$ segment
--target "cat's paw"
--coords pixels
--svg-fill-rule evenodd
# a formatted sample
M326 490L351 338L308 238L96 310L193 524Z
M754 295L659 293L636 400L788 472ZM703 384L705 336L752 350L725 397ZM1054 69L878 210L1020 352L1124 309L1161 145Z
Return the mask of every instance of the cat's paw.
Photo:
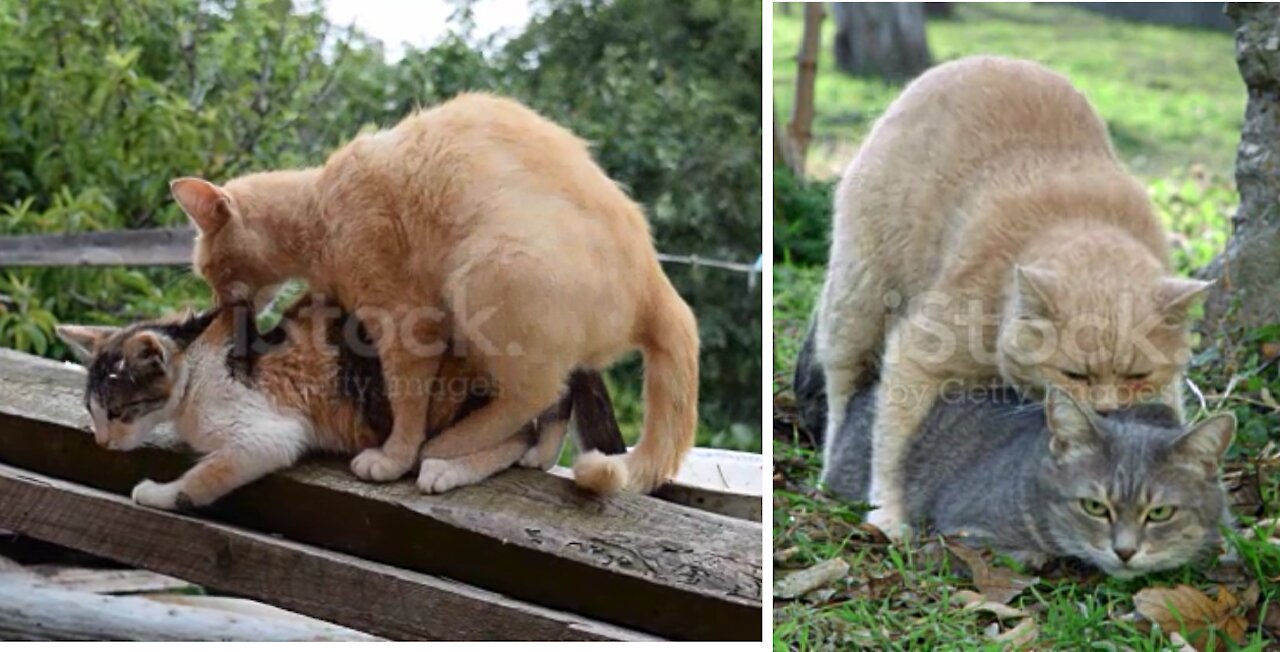
M892 541L902 541L908 539L912 536L912 531L899 510L890 510L883 506L869 512L865 518L865 522L876 527Z
M175 482L161 484L148 480L144 480L133 489L131 497L134 502L140 505L168 511L175 511L181 508L184 502L179 483Z
M400 460L386 454L381 448L370 448L357 455L351 462L351 470L359 478L366 481L379 482L390 482L400 478L413 466L413 460Z
M442 493L457 487L473 484L479 480L469 468L462 464L446 459L429 458L422 460L417 484L422 493L435 494Z
M525 452L518 463L521 467L545 470L550 469L555 463L558 457L559 451L550 447L534 446Z

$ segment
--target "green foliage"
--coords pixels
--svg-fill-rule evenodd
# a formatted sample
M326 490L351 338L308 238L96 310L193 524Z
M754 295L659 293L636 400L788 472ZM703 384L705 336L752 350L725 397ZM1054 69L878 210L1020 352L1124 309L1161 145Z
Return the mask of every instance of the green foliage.
M428 49L411 49L394 65L383 60L381 45L360 33L328 24L316 5L285 0L136 0L0 0L0 232L8 234L73 232L180 225L185 219L168 196L168 180L192 174L220 180L248 171L321 164L327 153L363 129L392 125L411 111L468 90L488 90L517 97L591 141L604 168L646 206L660 250L747 262L761 254L760 123L761 27L759 5L728 0L664 1L543 0L525 31L506 44L472 38L467 2L459 3L454 32ZM52 335L53 322L119 323L209 301L204 286L186 270L109 268L93 270L10 269L0 279L0 344L59 358L67 354ZM702 442L759 450L761 291L740 274L672 265L666 269L699 318L703 347ZM622 364L611 378L622 405L638 404L639 362Z
M806 183L797 179L786 166L775 166L774 177L774 262L784 262L802 265L824 265L828 254L834 183L828 180L811 180Z
M1201 167L1175 172L1166 177L1154 179L1150 182L1149 191L1155 207L1174 237L1173 260L1176 270L1188 275L1208 264L1216 255L1224 250L1230 231L1230 219L1238 202L1233 183L1228 178L1207 173Z

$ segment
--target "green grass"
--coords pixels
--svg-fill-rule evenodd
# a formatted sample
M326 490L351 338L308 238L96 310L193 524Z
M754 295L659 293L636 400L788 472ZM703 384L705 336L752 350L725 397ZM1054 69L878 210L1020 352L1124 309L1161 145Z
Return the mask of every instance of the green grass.
M929 22L929 40L936 60L984 52L1037 59L1070 76L1107 120L1123 160L1148 184L1153 202L1174 237L1174 263L1184 275L1210 261L1225 246L1236 201L1231 171L1245 102L1230 34L1135 25L1060 6L956 5L956 18ZM829 216L813 210L814 201L799 201L776 209L790 212L775 223L774 314L775 469L774 526L775 568L779 574L839 556L851 564L850 576L816 599L774 602L775 650L860 647L874 649L1001 649L983 634L995 618L961 610L954 602L955 592L973 586L951 570L935 542L889 547L860 528L864 508L826 498L817 483L820 457L791 426L791 379L796 355L823 280L822 259ZM1259 584L1261 609L1280 602L1280 548L1234 534L1229 545L1240 562L1227 567L1211 561L1126 582L1076 568L1052 570L1012 603L1030 613L1038 628L1035 649L1170 649L1168 638L1127 617L1134 611L1133 594L1145 587L1189 584L1209 592L1223 582L1239 595L1250 582ZM1280 343L1280 325L1231 342L1202 342L1189 375L1205 396L1209 411L1232 410L1241 422L1226 474L1242 527L1280 515L1280 408L1271 407L1280 395L1280 362L1268 362L1261 350L1266 342ZM815 141L809 156L810 175L828 179L846 163L868 128L902 86L837 74L829 49L834 26L826 20L816 93ZM776 107L786 116L792 99L801 11L785 16L775 7L774 60ZM1242 650L1276 649L1280 644L1255 627ZM1188 414L1201 415L1199 399L1188 396Z
M1200 166L1211 174L1229 177L1244 111L1245 89L1235 66L1233 38L1229 33L1132 24L1060 5L954 3L955 18L928 21L928 41L935 62L979 54L996 54L1037 60L1068 76L1090 99L1106 121L1123 159L1139 175L1154 178ZM818 178L834 175L850 156L857 143L901 89L901 85L837 73L831 47L836 27L829 17L822 22L823 42L815 87L815 135L809 158L809 171ZM794 7L788 16L775 4L773 30L773 77L775 105L785 121L793 105L797 52L802 30L802 11Z

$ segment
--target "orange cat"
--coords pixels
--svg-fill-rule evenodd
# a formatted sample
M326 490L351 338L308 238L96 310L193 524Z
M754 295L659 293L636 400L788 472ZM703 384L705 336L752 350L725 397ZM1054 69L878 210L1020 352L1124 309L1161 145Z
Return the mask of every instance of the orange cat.
M223 300L251 298L289 278L299 276L361 317L376 342L390 394L394 425L387 442L354 458L352 470L362 478L384 482L403 475L418 458L428 404L405 380L434 377L447 341L498 384L496 398L424 446L423 455L451 459L495 447L557 399L571 370L600 369L636 347L645 352L645 434L633 452L619 456L584 454L574 466L578 484L599 491L650 491L674 474L695 439L699 345L694 317L661 270L643 211L594 163L584 142L515 101L481 94L467 94L410 116L392 129L360 137L336 151L322 167L247 175L220 186L189 177L173 182L172 193L199 229L194 266ZM446 465L434 464L422 468L418 485L439 489Z

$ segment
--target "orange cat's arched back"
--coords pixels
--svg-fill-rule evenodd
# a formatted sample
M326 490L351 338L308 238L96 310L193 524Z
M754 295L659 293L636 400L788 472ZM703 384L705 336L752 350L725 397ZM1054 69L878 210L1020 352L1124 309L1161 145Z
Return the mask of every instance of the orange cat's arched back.
M352 469L363 478L386 481L404 474L417 458L430 397L423 394L448 342L491 376L500 388L496 399L427 444L422 454L449 459L496 445L555 401L573 368L602 368L637 347L645 353L645 433L634 451L624 456L583 455L574 468L578 483L592 489L649 491L674 474L695 437L697 407L698 345L695 318L660 269L644 213L593 161L584 141L513 100L482 94L467 94L410 116L392 129L359 137L333 153L323 167L247 175L219 186L193 178L174 181L173 194L199 228L194 267L223 298L242 298L297 276L359 314L376 341L390 393L395 424L388 442L355 458ZM448 487L447 465L434 464L419 477L421 487Z

